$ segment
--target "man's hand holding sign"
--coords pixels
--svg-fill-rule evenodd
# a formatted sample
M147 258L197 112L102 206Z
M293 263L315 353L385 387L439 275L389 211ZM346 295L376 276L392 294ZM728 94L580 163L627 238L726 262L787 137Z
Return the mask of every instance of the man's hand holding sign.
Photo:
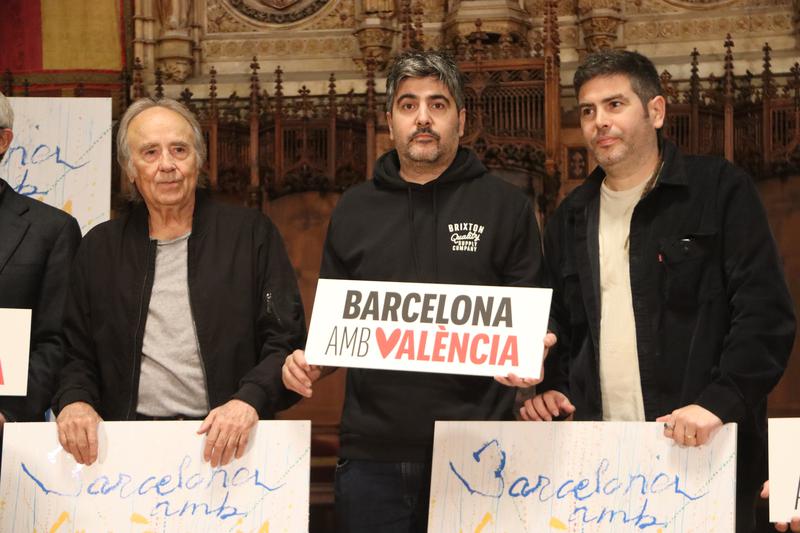
M286 387L306 397L311 397L313 383L336 366L492 376L505 386L530 387L540 381L543 358L556 341L555 335L546 332L550 300L550 289L380 282L360 282L320 279L306 352L298 350L288 356L283 367L283 380Z

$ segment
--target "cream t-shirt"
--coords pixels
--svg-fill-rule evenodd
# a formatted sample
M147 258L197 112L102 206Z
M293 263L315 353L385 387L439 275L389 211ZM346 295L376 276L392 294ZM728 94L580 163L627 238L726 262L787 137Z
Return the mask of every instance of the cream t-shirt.
M599 252L601 307L600 336L600 380L602 399L603 419L617 421L645 421L636 337L635 319L633 311L630 278L629 247L630 224L634 208L640 199L647 181L640 185L626 191L614 191L607 187L604 181L601 187L599 230Z

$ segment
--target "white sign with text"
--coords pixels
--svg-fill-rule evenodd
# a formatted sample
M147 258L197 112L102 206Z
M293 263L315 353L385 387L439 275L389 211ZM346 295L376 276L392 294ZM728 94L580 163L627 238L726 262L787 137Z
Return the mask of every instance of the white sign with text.
M205 436L196 433L201 421L184 422L101 422L99 434L99 460L89 467L80 466L58 444L56 423L15 423L5 425L0 486L0 531L10 533L60 531L123 531L141 533L157 531L207 533L224 531L263 532L273 531L308 532L310 457L310 421L261 421L253 431L244 456L223 467L213 468L201 459Z
M490 376L514 374L519 377L536 378L540 377L543 349L551 298L551 289L464 285L362 281L319 279L306 348L307 362L318 365Z
M735 531L736 465L737 444L735 424L727 424L714 433L709 443L697 448L682 447L663 436L663 424L650 422L436 422L428 531L432 533L484 531L514 533L545 532L572 532L731 533Z
M0 396L23 396L27 395L29 356L31 332L31 309L20 309L0 308Z
M790 522L792 517L800 517L800 459L797 455L796 450L797 444L800 439L800 418L772 418L768 419L769 475L770 485L769 510L770 522Z

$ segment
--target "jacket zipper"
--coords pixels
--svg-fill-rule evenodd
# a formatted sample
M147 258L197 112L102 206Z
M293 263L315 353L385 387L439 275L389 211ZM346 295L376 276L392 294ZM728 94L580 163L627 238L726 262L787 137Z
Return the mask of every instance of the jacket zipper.
M140 293L137 324L134 334L132 352L132 357L133 363L131 371L131 388L128 412L126 418L128 420L132 420L135 400L138 394L136 383L137 369L141 363L140 359L139 338L139 334L142 324L143 309L151 265L155 260L154 254L152 253L155 248L153 241L148 240L147 253L147 260L145 272Z
M277 312L273 312L272 297L272 292L268 290L264 293L264 298L266 306L266 313L268 317L274 314L277 324L282 327L283 325L280 317Z
M208 372L206 366L207 363L203 355L203 350L201 344L194 308L192 294L192 281L193 277L192 264L192 235L190 235L187 245L187 284L189 307L192 318L192 322L195 334L198 355L200 359L200 365L205 383L207 407L210 412L213 405L211 395L211 386L208 379Z

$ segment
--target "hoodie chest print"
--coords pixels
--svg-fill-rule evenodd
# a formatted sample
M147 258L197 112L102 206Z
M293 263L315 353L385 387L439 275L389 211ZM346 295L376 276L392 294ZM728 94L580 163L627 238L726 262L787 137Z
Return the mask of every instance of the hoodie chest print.
M476 223L466 222L450 223L447 226L450 237L449 238L452 251L457 252L476 252L481 238L484 231L484 226Z

